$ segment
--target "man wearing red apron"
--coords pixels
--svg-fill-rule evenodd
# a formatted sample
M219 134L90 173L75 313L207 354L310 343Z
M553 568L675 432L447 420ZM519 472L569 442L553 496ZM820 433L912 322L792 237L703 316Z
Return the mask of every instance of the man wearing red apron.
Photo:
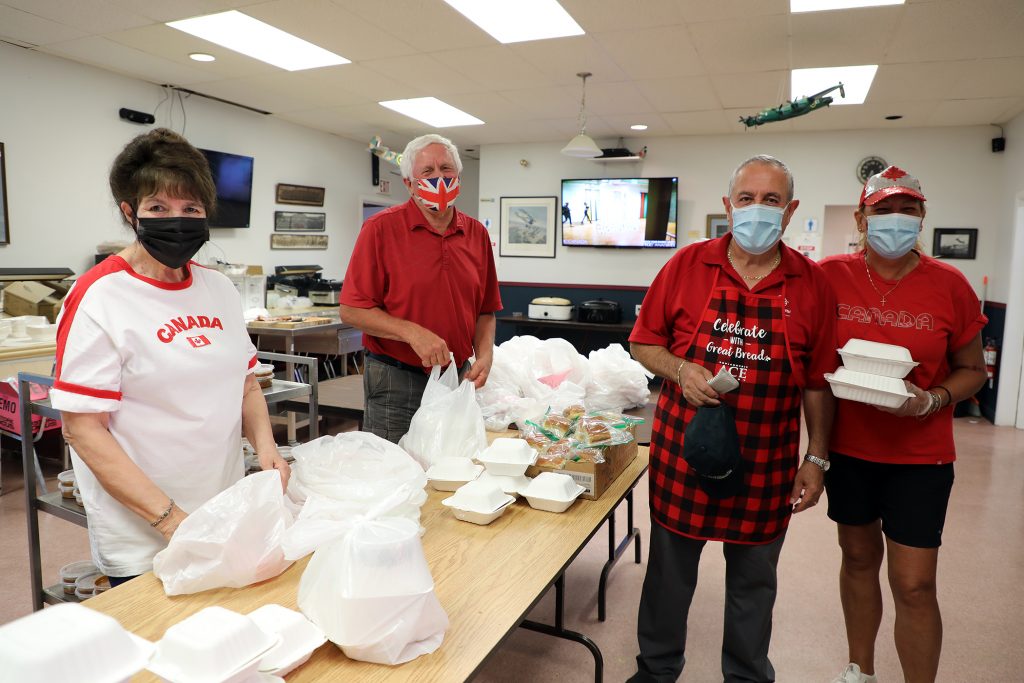
M818 266L779 241L797 207L790 170L774 157L756 156L739 165L724 202L731 228L725 237L688 246L669 261L652 284L630 338L632 353L645 367L664 378L653 426L649 480L652 527L649 560L638 617L638 671L631 682L675 681L683 670L688 611L695 587L700 554L707 541L722 541L726 564L726 605L721 668L725 681L775 681L775 672L768 658L776 585L776 567L791 513L813 507L821 493L834 403L822 374L836 369L835 297ZM701 406L714 406L727 403L735 420L742 462L729 477L735 485L725 494L695 460L692 467L684 458L684 432ZM740 386L721 395L708 384L719 372L730 373ZM804 463L800 465L800 411L803 402L809 437Z

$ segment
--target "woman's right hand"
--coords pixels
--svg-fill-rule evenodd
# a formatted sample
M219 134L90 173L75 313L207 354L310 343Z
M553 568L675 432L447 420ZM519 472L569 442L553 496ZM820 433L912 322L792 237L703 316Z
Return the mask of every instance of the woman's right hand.
M161 533L165 540L169 541L182 521L187 518L188 514L186 513L175 504L172 503L170 514L158 524L155 527L157 531Z
M712 373L701 365L686 361L679 371L679 377L684 398L688 404L695 407L706 406L716 406L720 403L718 399L719 395L707 382L714 377Z

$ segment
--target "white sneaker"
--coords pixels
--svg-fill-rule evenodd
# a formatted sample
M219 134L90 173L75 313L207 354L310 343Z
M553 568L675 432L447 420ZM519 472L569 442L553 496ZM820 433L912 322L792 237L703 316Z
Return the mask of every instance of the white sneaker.
M851 663L830 683L877 683L877 678L873 675L869 675L862 673L858 664Z

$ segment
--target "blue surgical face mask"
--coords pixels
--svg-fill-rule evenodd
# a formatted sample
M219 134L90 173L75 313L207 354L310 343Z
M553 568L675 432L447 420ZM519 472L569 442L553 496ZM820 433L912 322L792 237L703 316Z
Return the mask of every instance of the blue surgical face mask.
M754 204L742 207L733 206L732 213L733 226L732 230L733 236L739 247L750 254L757 255L764 254L775 246L780 240L782 233L782 222L785 210L783 207L776 207L759 204Z
M907 254L916 245L922 222L922 217L896 213L894 214L883 214L867 216L867 242L876 253L885 258L892 259L898 259Z

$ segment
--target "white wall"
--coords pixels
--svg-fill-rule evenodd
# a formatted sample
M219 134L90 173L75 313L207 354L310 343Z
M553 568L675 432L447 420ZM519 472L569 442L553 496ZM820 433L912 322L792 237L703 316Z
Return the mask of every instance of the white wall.
M1006 150L1002 155L1004 184L1004 197L1001 203L1002 219L1006 226L1006 236L997 255L997 269L1008 274L1010 297L1006 299L1007 309L1002 348L1000 354L999 395L996 408L996 425L1013 425L1024 429L1024 375L1021 370L1024 363L1024 114L1018 116L1003 129L1007 141Z
M96 245L106 240L132 240L132 234L119 220L106 182L111 161L129 139L152 128L122 121L117 112L122 107L153 113L164 92L157 86L72 62L0 43L0 142L4 142L11 244L0 248L0 267L68 267L80 274L92 264ZM213 241L232 262L262 265L267 273L276 265L316 263L324 267L324 277L342 278L361 222L361 199L382 197L370 183L370 163L366 145L196 96L185 99L187 117L186 136L196 146L255 157L251 225L250 229L213 229ZM268 248L275 210L326 211L329 248L325 251L273 251ZM326 187L324 208L275 205L275 185L281 182ZM401 202L408 196L398 177L386 173L387 164L382 164L382 176L392 180L390 198ZM182 131L183 116L176 107L171 127L166 104L159 109L157 123ZM205 253L220 257L220 250L207 246Z
M771 153L786 162L795 174L796 197L802 201L789 230L801 230L808 217L823 222L825 205L857 203L861 186L854 173L859 160L876 154L920 177L929 203L923 240L930 251L933 227L979 227L977 259L953 261L981 294L983 275L990 275L989 297L1004 302L1009 292L1008 269L1003 251L1010 229L1006 222L1003 157L989 151L994 128L976 127L799 133L769 133L768 128L739 135L701 136L626 140L625 146L633 150L648 144L648 158L635 164L577 160L558 154L562 143L483 146L480 169L480 220L491 219L493 241L497 241L500 196L559 196L562 178L679 176L679 229L682 244L704 233L706 214L724 212L721 200L735 165L756 153ZM646 286L675 250L625 250L559 247L555 259L498 258L498 278L505 281L631 285Z

